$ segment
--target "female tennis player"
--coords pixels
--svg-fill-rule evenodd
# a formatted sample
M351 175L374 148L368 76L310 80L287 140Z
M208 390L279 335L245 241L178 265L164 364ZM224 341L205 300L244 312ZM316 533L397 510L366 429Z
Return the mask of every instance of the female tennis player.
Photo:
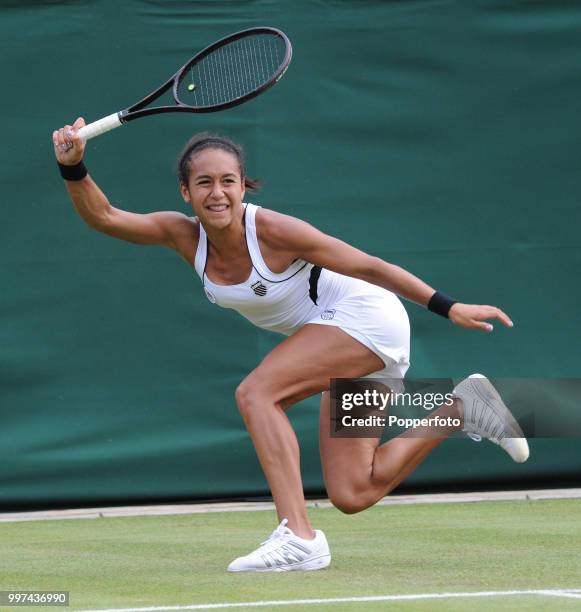
M285 412L291 405L311 395L321 394L320 449L325 485L332 504L347 514L367 509L392 490L425 459L429 452L460 427L444 427L437 436L403 435L380 445L380 438L331 438L329 394L330 378L358 378L374 376L402 379L409 366L409 324L407 314L396 294L448 317L456 326L491 331L491 318L512 327L509 317L497 307L456 303L408 272L323 233L299 219L243 202L246 188L256 184L247 177L241 148L227 139L208 134L197 135L186 144L178 163L179 185L183 200L194 210L195 218L179 212L131 213L112 206L82 164L85 144L76 131L85 124L82 118L52 133L55 153L67 190L77 211L89 226L105 234L134 243L166 246L176 251L199 275L208 299L219 306L235 309L255 325L288 336L237 386L236 400L269 485L281 523L269 538L253 552L230 563L228 571L278 571L322 569L330 564L331 556L324 533L311 527L305 508L297 439ZM487 438L501 446L519 463L528 457L528 446L512 416L487 379L470 377L456 387L454 404L440 408L440 413L457 417L461 428L470 435Z

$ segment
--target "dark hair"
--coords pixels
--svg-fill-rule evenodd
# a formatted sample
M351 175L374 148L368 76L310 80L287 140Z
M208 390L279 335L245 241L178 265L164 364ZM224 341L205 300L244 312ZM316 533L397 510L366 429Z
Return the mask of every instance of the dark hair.
M178 159L177 172L180 183L188 186L190 171L190 163L192 156L206 149L221 149L233 155L237 159L242 180L245 188L251 190L255 190L260 188L260 182L246 176L244 154L242 147L229 139L207 132L197 134L190 138L184 147Z

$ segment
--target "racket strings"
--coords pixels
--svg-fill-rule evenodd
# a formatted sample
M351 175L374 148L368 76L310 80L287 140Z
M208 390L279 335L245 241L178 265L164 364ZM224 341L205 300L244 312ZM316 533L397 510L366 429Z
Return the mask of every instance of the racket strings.
M195 63L184 73L179 86L179 97L182 102L199 108L210 107L230 102L259 89L273 79L283 62L286 54L286 46L284 40L272 34L257 34L238 39L216 49L199 61Z

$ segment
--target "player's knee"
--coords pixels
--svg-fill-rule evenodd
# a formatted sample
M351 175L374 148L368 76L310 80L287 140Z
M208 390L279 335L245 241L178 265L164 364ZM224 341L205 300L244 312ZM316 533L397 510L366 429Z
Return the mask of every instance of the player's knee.
M366 505L363 495L357 493L355 489L347 484L343 483L335 487L328 488L328 493L330 501L337 509L346 514L355 514L365 509L369 505Z
M251 376L248 376L239 384L235 392L235 397L238 408L242 415L245 419L251 415L254 410L259 408L262 405L264 405L264 394L261 389L259 384L255 382Z
M365 509L365 506L361 504L359 500L355 496L347 494L339 494L330 496L330 500L333 505L340 511L345 514L354 514L359 512Z
M240 412L243 413L247 409L251 402L251 392L250 385L246 382L246 378L237 386L235 393L235 397L236 403Z
M369 485L362 482L356 483L347 483L343 482L331 487L327 487L327 491L331 502L337 509L346 514L354 514L362 511L376 504L378 500L376 487L369 487ZM388 495L394 487L382 483L381 488L381 495Z

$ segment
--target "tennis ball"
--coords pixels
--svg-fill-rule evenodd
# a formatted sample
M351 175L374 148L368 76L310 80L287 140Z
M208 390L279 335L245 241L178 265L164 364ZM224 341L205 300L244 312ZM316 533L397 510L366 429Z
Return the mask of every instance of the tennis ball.
M193 91L195 89L195 85L193 84L189 84L188 87L188 91Z

